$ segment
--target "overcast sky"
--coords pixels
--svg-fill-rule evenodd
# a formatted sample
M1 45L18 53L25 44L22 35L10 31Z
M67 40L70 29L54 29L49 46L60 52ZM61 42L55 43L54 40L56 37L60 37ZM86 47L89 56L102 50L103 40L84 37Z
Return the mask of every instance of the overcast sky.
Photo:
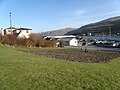
M69 27L78 28L82 26L87 24L96 22L102 20L112 17L116 16L120 16L120 0L0 0L0 28L5 28L10 26L9 19L9 14L11 11L12 15L12 22L13 26L18 27L25 27L32 28L32 31L36 33L40 33L40 32L53 30L65 28Z

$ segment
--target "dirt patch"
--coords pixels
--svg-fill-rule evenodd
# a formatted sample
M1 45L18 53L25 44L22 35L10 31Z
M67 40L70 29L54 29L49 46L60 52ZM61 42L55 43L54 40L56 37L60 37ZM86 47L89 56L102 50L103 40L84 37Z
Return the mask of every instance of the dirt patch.
M76 61L81 62L85 62L98 63L107 62L112 60L112 59L120 57L120 53L111 53L107 52L93 51L84 52L84 51L77 49L57 49L53 50L22 50L20 51L32 53L37 55L41 55L53 58L55 58L63 60Z

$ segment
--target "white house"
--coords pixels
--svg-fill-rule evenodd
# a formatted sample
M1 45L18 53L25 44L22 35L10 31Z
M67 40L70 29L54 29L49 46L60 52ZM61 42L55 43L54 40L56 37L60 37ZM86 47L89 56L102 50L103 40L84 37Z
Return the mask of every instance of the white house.
M78 46L78 39L74 38L63 38L59 39L59 40L64 42L65 46Z
M69 45L72 46L78 46L78 39L74 38L73 38L69 41Z
M4 36L9 34L10 35L15 35L16 37L23 38L29 38L30 33L31 35L31 30L33 29L25 28L18 28L12 27L12 31L11 32L11 28L6 28L1 30L1 34Z
M29 38L30 33L31 35L31 30L33 29L25 28L18 28L12 32L15 34L19 34L18 35L17 37L22 38Z
M46 40L52 40L56 39L56 40L64 42L64 45L67 46L78 46L78 38L77 40L76 36L72 35L65 35L63 36L47 36L43 38Z

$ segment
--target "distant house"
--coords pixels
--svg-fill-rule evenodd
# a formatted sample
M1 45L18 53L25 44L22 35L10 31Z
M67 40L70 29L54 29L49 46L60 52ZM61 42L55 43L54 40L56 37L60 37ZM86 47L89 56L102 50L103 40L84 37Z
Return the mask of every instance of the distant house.
M78 39L74 38L63 38L59 39L59 40L64 42L65 46L78 46Z
M2 36L8 35L9 34L10 36L11 32L11 28L10 27L8 28L2 29L1 32ZM16 30L16 28L14 27L12 27L12 31Z
M18 28L12 27L12 31L11 33L11 28L7 28L3 29L2 30L1 32L3 36L8 35L8 34L11 35L11 34L17 36L15 37L24 38L29 38L30 33L31 35L31 30L33 29L25 28Z
M76 36L70 35L66 35L62 36L47 36L43 38L46 40L53 40L60 41L64 42L64 45L67 46L78 46L78 38L77 40Z

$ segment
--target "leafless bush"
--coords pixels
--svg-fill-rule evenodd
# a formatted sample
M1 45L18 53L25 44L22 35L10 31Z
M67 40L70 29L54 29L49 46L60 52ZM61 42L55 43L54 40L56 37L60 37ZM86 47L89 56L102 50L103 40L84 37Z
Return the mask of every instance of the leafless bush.
M12 35L5 35L7 36L3 36L1 40L2 45L3 44L6 44L11 46L12 45L16 45L16 37Z
M63 41L59 41L59 43L58 47L64 47L65 46L65 42Z
M0 43L2 40L2 35L0 33Z
M27 39L25 38L17 38L16 45L19 46L27 46Z
M55 42L51 41L49 41L45 40L41 37L36 36L38 35L32 34L31 33L30 38L18 38L13 35L8 35L1 37L0 38L2 44L4 44L12 46L21 46L30 47L34 46L39 47L54 47L55 46Z

